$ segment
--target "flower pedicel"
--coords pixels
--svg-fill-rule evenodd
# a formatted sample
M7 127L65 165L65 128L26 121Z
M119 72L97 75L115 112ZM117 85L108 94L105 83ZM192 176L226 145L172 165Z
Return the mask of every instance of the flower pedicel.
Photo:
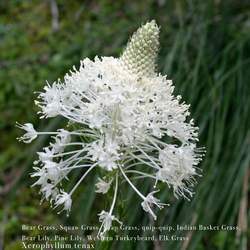
M60 207L68 213L70 212L74 192L90 172L98 168L103 169L104 176L101 176L96 184L96 192L104 194L114 189L113 200L108 211L103 210L98 214L101 226L98 234L102 235L110 229L113 221L121 223L119 218L113 214L119 185L123 179L141 199L141 207L156 220L155 208L163 209L165 204L155 197L157 192L156 187L158 182L164 182L172 189L175 196L182 196L188 199L193 195L192 188L195 181L194 177L198 175L197 166L203 156L203 150L196 147L198 139L198 128L194 126L193 120L188 120L189 112L189 106L182 102L180 96L175 97L173 93L174 89L172 81L156 72L156 61L159 45L159 29L154 20L143 25L132 37L120 58L108 57L96 57L93 62L87 58L81 61L79 71L74 67L72 71L64 77L64 81L55 82L44 87L44 92L40 93L36 102L41 109L39 113L41 118L47 118L61 116L69 121L68 129L60 129L54 132L37 132L30 123L18 126L27 132L19 139L28 144L39 135L47 134L52 136L52 142L42 152L38 152L38 160L34 162L34 172L31 176L37 178L34 186L39 186L44 200L50 200L55 207ZM63 180L70 178L69 173L79 168L85 169L84 173L75 184L72 190L63 190ZM152 188L148 194L143 194L130 177L148 178L152 180Z

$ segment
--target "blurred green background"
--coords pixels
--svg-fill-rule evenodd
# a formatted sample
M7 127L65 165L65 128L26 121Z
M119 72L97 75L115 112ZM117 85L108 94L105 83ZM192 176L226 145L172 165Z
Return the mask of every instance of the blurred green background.
M29 188L33 181L28 174L32 171L32 163L36 157L35 152L48 143L48 138L42 138L28 145L19 144L15 138L22 133L15 126L15 122L33 122L38 130L50 130L58 128L63 121L59 119L39 120L37 113L38 109L34 104L35 91L41 91L46 79L52 82L62 77L74 65L79 66L80 59L97 55L107 55L119 56L128 39L139 26L149 20L155 19L161 28L159 63L159 70L175 82L175 94L181 94L186 102L191 104L191 113L200 129L200 146L205 146L207 151L205 158L200 166L203 170L203 177L199 179L195 190L196 194L191 202L175 199L168 188L161 191L162 200L171 204L170 208L159 211L156 226L181 224L198 225L238 225L242 230L237 233L233 231L214 231L176 232L177 235L189 237L190 241L150 242L109 242L97 244L96 249L159 249L231 250L238 249L247 250L247 239L250 235L249 226L250 220L248 199L249 193L250 139L250 0L204 0L112 1L101 1L32 0L0 0L0 172L0 249L13 250L20 249L21 224L62 224L67 225L98 224L96 215L107 202L102 196L94 193L93 183L98 176L92 175L82 184L73 200L73 207L69 219L64 215L57 215L56 211L50 208L48 203L39 204L40 196L37 189ZM123 185L120 195L123 214L122 221L127 225L149 225L151 221L141 208L139 200L127 186ZM149 183L137 181L145 193L149 189ZM33 231L28 235L35 235L39 232ZM73 178L77 179L80 173L76 173Z

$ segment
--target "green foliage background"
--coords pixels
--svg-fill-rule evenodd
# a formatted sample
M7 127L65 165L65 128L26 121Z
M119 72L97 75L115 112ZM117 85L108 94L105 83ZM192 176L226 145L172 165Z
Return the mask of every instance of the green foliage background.
M51 1L25 0L1 0L0 5L0 182L0 244L7 250L20 249L21 224L63 224L67 225L98 224L96 215L107 202L102 196L94 194L93 183L98 176L93 175L83 183L74 199L71 217L60 216L45 203L41 205L38 190L30 188L32 181L29 175L32 169L32 163L36 156L35 152L48 143L48 138L41 138L31 145L20 144L14 139L22 133L15 128L15 122L33 122L39 130L47 130L59 128L63 120L57 119L39 120L36 114L38 110L33 101L35 97L34 91L40 91L47 80L51 82L62 77L74 65L79 66L80 59L97 55L108 55L119 56L128 39L139 26L148 20L155 19L161 27L161 48L159 58L159 70L175 82L175 94L181 94L186 102L191 104L191 113L200 129L200 145L206 147L206 157L200 166L203 170L203 177L199 179L194 198L191 202L174 199L169 188L163 188L161 199L170 203L170 207L158 213L158 220L155 225L195 224L212 225L237 225L239 214L249 224L249 205L245 205L247 212L241 210L249 192L249 185L246 177L249 173L250 161L250 34L250 3L246 0L239 1L227 0L183 0L105 1L76 1L57 0L59 15L59 30L52 30ZM155 243L145 242L109 242L97 245L97 249L193 249L197 250L210 249L226 250L247 249L247 239L250 235L249 228L236 237L236 231L198 231L191 234L189 244L178 241ZM119 207L123 222L127 225L147 225L152 223L144 212L140 208L140 201L127 186L122 185L119 196L122 201ZM149 185L148 181L138 182L144 192L148 191ZM188 232L175 232L184 237ZM73 178L77 179L80 174L76 172ZM29 235L35 235L39 232L32 231Z

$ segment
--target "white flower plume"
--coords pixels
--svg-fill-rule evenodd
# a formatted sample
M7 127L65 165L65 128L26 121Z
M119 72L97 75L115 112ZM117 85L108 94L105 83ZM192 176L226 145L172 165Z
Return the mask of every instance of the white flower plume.
M175 196L189 199L193 194L192 188L195 182L195 177L199 175L197 166L203 156L204 150L197 148L196 144L198 140L198 128L194 126L194 121L189 118L189 106L181 101L181 97L173 95L174 87L171 80L156 72L156 61L159 45L159 28L153 20L141 27L132 37L120 58L108 57L96 57L93 61L87 58L80 62L79 71L75 67L65 76L63 81L47 84L39 95L36 104L42 109L39 113L41 118L60 116L65 118L69 123L66 129L60 129L54 132L37 132L30 123L18 126L27 132L19 139L27 143L44 134L51 135L52 140L50 144L38 153L38 159L34 163L34 173L30 176L38 178L34 184L40 186L43 199L50 200L55 207L63 205L63 210L70 211L72 202L71 198L75 190L93 169L101 168L104 175L96 185L96 192L105 194L114 185L114 198L109 212L103 211L99 214L102 225L99 233L103 234L109 230L113 220L119 221L113 214L119 183L122 178L140 196L142 208L156 219L156 215L152 206L161 208L165 205L152 195L157 191L153 191L148 194L142 194L131 180L131 177L148 178L152 180L152 188L156 187L158 182L167 183L166 188L172 188ZM63 184L65 179L70 180L71 172L79 168L85 170L70 192L63 191ZM116 181L105 182L112 179Z

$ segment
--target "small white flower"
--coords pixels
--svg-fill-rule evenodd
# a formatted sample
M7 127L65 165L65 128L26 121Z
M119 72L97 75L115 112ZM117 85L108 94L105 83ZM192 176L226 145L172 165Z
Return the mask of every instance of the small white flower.
M101 213L98 214L99 218L99 221L102 222L101 226L99 230L98 235L102 236L105 235L106 232L109 231L112 225L112 221L115 221L119 223L120 224L122 224L122 222L121 222L114 216L108 212L107 212L103 210L102 209Z
M44 152L37 152L37 153L39 157L39 161L43 162L47 161L52 160L54 153L55 153L53 148L50 149L49 147L45 147L44 150Z
M113 142L108 139L104 140L105 139L101 139L97 142L92 143L91 147L89 150L89 155L92 156L92 160L95 161L97 161L99 166L109 171L113 170L113 169L117 168L116 160L117 162L119 159L119 155L117 150L120 148L114 140Z
M47 183L47 184L41 187L41 192L46 200L47 200L51 197L53 199L55 199L58 194L59 191L58 190L55 186L50 183Z
M46 170L45 168L34 167L35 173L34 171L31 175L31 177L39 177L39 179L31 186L34 186L39 185L44 187L45 186L48 184L48 179L47 175Z
M165 182L169 185L173 187L174 193L176 197L181 196L189 200L185 193L192 197L192 193L187 186L186 182L190 183L194 182L193 175L198 175L196 172L196 167L201 159L199 155L195 154L194 149L194 145L182 145L180 148L175 145L167 145L164 149L159 152L159 159L162 165L162 169L161 167L156 174L156 178L161 181Z
M61 193L56 196L55 204L55 208L61 205L63 205L63 210L66 210L67 214L68 215L71 209L72 202L71 195L63 191L61 191Z
M107 193L109 189L112 182L112 180L108 182L107 182L100 178L98 178L98 182L95 184L96 188L96 191L94 192L99 193L103 193L103 194Z
M41 118L48 117L54 117L60 114L61 108L61 100L64 95L64 93L63 89L61 85L56 83L53 83L51 87L48 83L44 88L45 92L46 93L41 93L40 96L43 100L41 101L35 101L36 104L40 107L41 107L43 115L42 114Z
M159 190L155 191L153 191L149 193L141 204L142 207L144 211L149 212L153 217L155 221L157 218L157 217L153 211L152 208L153 205L157 206L160 210L161 209L165 206L163 205L167 205L168 204L161 203L160 200L154 197L153 194L159 192Z
M18 141L23 141L25 143L29 143L38 137L36 136L38 135L36 130L34 129L33 124L29 123L24 123L26 124L22 125L18 123L17 122L17 127L19 127L21 129L25 130L26 132L22 137L18 138L20 140Z
M46 170L47 174L47 178L54 183L55 182L56 182L60 179L61 175L61 170L59 166L58 167L58 163L51 161L50 162L49 160L44 162L44 167Z
M54 136L55 142L53 143L51 143L52 148L55 153L62 153L64 149L66 144L70 142L71 139L70 134L69 132L63 129L60 129L58 134L57 134L55 138Z

